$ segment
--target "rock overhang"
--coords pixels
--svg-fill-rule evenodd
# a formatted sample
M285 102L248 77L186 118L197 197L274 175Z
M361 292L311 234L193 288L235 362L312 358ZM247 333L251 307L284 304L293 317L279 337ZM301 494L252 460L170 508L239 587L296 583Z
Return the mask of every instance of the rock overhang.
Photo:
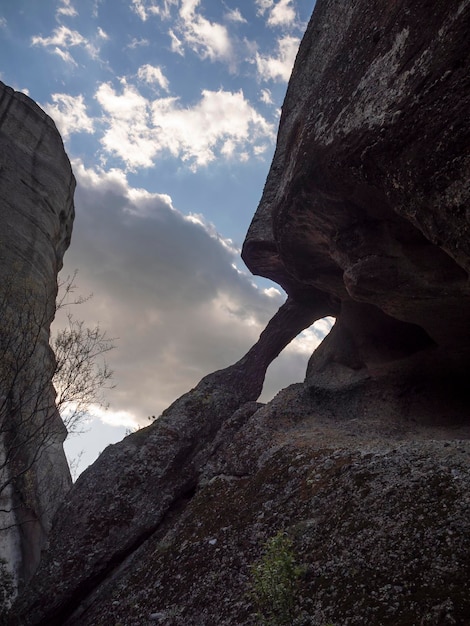
M465 122L469 104L468 77L464 67L468 64L468 5L464 2L433 2L431 15L429 3L399 1L385 7L374 2L355 7L326 0L318 2L299 50L282 111L276 151L262 197L243 246L243 257L250 270L280 283L293 298L298 294L331 303L330 315L337 315L338 304L350 301L372 304L389 316L422 327L437 345L469 345L470 293L468 280L469 224L466 210L470 194L469 125Z

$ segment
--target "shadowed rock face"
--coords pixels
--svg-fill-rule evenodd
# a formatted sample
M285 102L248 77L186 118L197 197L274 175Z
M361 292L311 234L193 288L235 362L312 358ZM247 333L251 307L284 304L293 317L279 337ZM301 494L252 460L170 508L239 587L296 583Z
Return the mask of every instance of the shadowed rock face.
M466 626L470 621L470 435L468 386L469 344L467 183L468 37L470 2L403 0L388 2L319 0L299 51L283 109L277 149L260 205L247 236L242 255L252 271L277 281L290 295L249 353L233 366L210 375L166 410L153 425L108 448L79 479L57 516L48 549L36 577L15 607L11 624L85 626L112 623L211 626L260 624L249 593L250 565L259 557L264 542L281 528L291 537L298 561L307 567L293 598L299 624ZM304 382L285 389L264 407L256 403L267 365L292 338L315 319L328 314L337 316L336 326L311 357Z
M262 198L246 238L242 255L250 270L281 283L290 295L310 293L314 298L327 294L341 302L359 301L372 304L391 317L418 325L438 344L468 344L470 327L468 206L470 173L468 108L469 104L468 47L469 11L466 1L396 1L384 7L382 2L339 2L326 0L319 2L299 51L282 112L277 148Z
M119 444L108 447L93 466L80 477L56 520L53 536L54 547L44 558L40 572L31 587L24 616L27 624L59 625L65 623L98 586L154 535L159 534L192 497L198 485L199 475L210 456L216 435L225 421L243 405L242 415L245 419L260 407L255 401L260 394L268 365L296 335L311 324L318 313L287 300L269 323L255 346L236 364L207 376L192 390L173 403L154 424L131 435Z
M52 120L29 98L0 83L0 391L0 557L6 559L17 583L21 584L28 580L36 568L57 507L70 487L70 476L62 445L67 432L54 406L55 393L50 382L55 361L48 344L50 324L54 315L57 290L57 274L61 267L63 255L69 244L74 214L73 197L75 182L60 136Z

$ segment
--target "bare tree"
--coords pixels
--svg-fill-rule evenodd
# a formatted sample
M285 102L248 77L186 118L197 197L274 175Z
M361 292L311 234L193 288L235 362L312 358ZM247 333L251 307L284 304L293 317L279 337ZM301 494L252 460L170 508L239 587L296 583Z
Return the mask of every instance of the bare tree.
M103 389L110 386L112 373L103 357L113 348L113 342L99 326L88 327L68 313L65 325L50 339L50 326L57 312L72 305L85 302L88 298L75 297L75 273L61 284L58 299L56 286L42 281L39 273L32 278L24 279L20 270L0 279L0 621L19 587L27 582L35 570L55 512L71 484L70 473L62 446L68 432L77 433L83 430L86 415L95 407L104 405Z
M0 297L0 513L10 513L15 505L15 493L28 502L28 507L33 510L39 486L34 468L51 447L61 446L67 433L82 432L85 415L91 411L91 406L104 406L103 389L109 387L112 373L103 356L115 346L98 324L88 329L82 321L76 320L70 312L67 316L67 323L49 342L49 329L54 313L73 304L80 304L89 298L74 298L76 272L62 284L60 297L51 304L51 295L46 288L39 285L17 285L12 279L2 286ZM8 523L17 523L16 519Z
M50 341L55 357L55 367L52 380L56 393L55 403L69 435L83 433L85 415L93 415L93 407L108 407L103 394L104 389L112 389L111 381L113 374L106 361L104 355L115 347L113 341L98 323L91 327L85 326L83 321L75 319L72 313L68 312L65 326L57 331ZM75 298L75 280L77 272L71 275L59 287L60 296L57 301L56 311L86 302L93 296Z

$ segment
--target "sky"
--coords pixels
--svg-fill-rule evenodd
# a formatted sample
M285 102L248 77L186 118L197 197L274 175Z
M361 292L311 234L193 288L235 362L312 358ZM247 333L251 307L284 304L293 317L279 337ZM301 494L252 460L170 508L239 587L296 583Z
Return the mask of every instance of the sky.
M72 312L89 326L100 325L117 346L107 357L116 388L106 391L107 411L96 409L87 420L87 434L66 440L67 453L80 471L110 443L120 440L127 430L148 424L148 416L159 415L172 401L196 385L204 375L236 362L256 341L262 329L286 298L279 285L251 276L239 255L244 236L259 202L274 150L281 106L298 47L316 0L2 0L0 7L0 80L31 97L54 119L63 139L77 182L75 197L76 216L71 246L65 257L62 279L77 270L77 292L94 296ZM261 400L266 401L290 383L303 380L308 357L332 324L329 319L300 334L270 368Z

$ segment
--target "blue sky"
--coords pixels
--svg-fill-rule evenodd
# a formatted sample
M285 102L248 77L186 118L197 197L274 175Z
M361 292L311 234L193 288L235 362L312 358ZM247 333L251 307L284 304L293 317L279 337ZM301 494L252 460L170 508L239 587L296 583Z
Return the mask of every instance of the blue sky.
M145 423L148 415L158 415L171 401L194 386L205 374L233 363L247 351L285 297L277 286L250 276L240 258L240 247L261 195L274 149L280 109L298 45L314 6L314 0L3 0L0 6L0 80L30 96L51 115L60 130L77 179L75 202L77 215L71 247L65 258L64 276L78 269L78 289L94 297L74 312L88 324L100 323L116 340L117 348L108 356L117 387L107 395L111 406L106 413L97 412L87 435L71 442L71 456L84 447L84 465L109 442L121 439L125 428ZM330 324L323 321L293 342L270 370L262 399L267 399L290 382L302 380L307 357Z

